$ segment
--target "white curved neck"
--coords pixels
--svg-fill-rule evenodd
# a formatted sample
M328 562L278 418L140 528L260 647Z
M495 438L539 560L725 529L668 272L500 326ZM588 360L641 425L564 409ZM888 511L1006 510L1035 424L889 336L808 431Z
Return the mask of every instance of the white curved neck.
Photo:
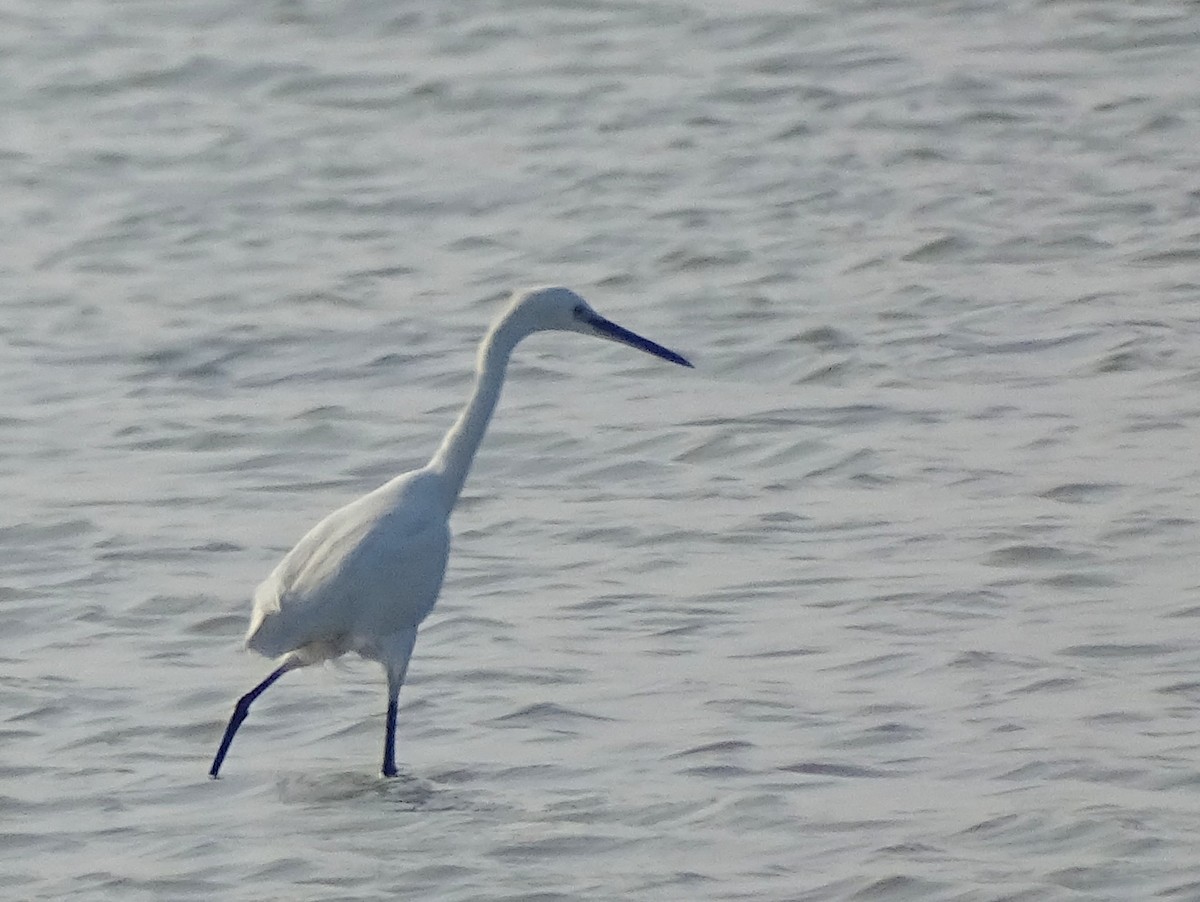
M510 319L504 317L491 328L481 345L477 360L475 385L471 397L429 463L429 469L440 474L445 482L448 508L453 507L462 489L477 451L499 398L509 359L514 348L526 332Z

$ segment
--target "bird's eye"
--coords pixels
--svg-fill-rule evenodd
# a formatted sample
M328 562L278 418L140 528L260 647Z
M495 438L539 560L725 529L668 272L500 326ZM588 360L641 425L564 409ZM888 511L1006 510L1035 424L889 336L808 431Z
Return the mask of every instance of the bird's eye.
M584 319L586 309L584 304L580 303L573 308L573 315L575 319L580 320Z

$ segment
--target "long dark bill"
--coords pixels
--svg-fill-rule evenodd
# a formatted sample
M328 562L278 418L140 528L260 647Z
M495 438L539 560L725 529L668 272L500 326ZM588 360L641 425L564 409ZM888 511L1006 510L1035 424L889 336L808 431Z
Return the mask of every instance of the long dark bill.
M686 358L654 342L616 324L597 314L589 314L585 321L594 328L601 336L646 352L665 360L688 368L693 366Z

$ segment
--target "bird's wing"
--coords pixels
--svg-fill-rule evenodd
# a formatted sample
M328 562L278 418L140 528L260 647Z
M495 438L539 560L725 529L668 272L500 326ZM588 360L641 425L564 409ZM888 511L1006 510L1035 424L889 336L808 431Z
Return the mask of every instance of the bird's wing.
M436 602L450 548L446 512L434 487L417 478L400 478L334 512L314 526L284 558L257 591L246 646L272 658L310 645L318 657L329 657L360 646L364 641L419 624Z

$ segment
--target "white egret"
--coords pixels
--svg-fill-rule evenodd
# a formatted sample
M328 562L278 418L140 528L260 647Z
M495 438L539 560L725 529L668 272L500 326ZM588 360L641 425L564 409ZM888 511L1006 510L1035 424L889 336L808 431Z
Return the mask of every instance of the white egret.
M308 532L256 590L245 646L279 662L266 678L238 700L210 769L210 777L217 777L234 736L254 701L286 672L352 652L381 664L386 672L388 695L382 775L395 777L395 733L399 695L420 625L435 605L442 583L450 546L448 521L499 397L511 353L521 339L539 330L575 331L626 344L676 364L691 367L687 359L598 315L578 294L559 286L519 291L483 338L479 352L472 396L427 465L397 477L327 516Z

